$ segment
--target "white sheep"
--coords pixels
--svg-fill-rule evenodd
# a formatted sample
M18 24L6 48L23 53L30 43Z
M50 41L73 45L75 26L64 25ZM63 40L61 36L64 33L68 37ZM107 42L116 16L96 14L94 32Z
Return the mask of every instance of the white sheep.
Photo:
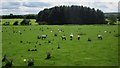
M66 36L64 35L60 37L62 38L63 41L63 39L66 40Z
M97 38L102 40L102 35L98 35Z
M80 35L78 35L78 40L80 40Z
M43 39L47 38L47 35L42 35L41 38Z

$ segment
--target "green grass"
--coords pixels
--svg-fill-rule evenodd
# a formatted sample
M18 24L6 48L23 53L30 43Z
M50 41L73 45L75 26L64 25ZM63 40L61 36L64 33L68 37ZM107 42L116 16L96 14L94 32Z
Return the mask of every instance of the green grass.
M2 32L2 27L0 25L0 60L2 60L2 33L1 30ZM2 64L0 61L0 66L1 68Z
M116 25L65 25L61 26L57 25L41 25L39 26L33 25L29 26L3 26L2 29L3 29L2 36L2 52L3 56L5 54L9 57L7 58L13 59L13 66L26 66L26 65L23 61L24 58L29 59L29 58L33 58L35 61L35 66L117 66L118 64L118 37L114 37L115 34L118 34L118 26ZM48 36L48 38L43 40L39 39L37 39L37 35L47 34ZM45 60L46 56L46 52L51 52L52 56L52 58L48 60ZM35 48L35 44L37 47L36 47L38 51L36 52L29 52L26 50ZM81 35L81 40L78 41L77 38L77 34L79 33L83 33L86 35ZM103 40L98 40L97 38L97 34L99 34L103 35ZM74 35L74 39L71 41L69 37L70 33L73 33ZM66 41L62 40L60 36L64 35L65 34L67 38L67 40ZM92 39L91 43L87 41L88 37ZM59 42L61 48L57 50L57 46ZM65 31L63 32L58 32L58 29L61 29ZM18 30L21 30L22 34L21 36L18 32ZM54 37L54 33L56 33L59 35L56 37ZM52 40L52 43L48 43L47 44L48 40ZM44 31L38 30L42 27ZM27 41L32 42L31 44L26 43ZM13 33L13 31L14 30L18 33ZM105 33L104 34L105 29L107 32ZM20 41L23 41L23 43L20 43ZM54 32L49 32L52 30ZM36 44L37 40L39 42ZM108 32L110 32L111 30L111 33ZM40 43L41 45L38 44ZM24 30L25 28L25 32ZM54 38L54 42L53 40ZM48 28L50 29L47 29ZM4 63L3 64L4 66Z

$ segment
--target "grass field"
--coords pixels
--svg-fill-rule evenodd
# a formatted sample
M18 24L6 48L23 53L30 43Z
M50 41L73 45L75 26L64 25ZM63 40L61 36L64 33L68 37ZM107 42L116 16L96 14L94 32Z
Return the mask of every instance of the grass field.
M13 59L13 66L27 66L27 64L23 62L23 59L28 59L30 58L34 59L34 66L117 66L118 64L118 37L113 36L117 34L118 34L118 26L116 25L60 25L39 25L41 26L35 25L33 25L29 26L2 26L3 33L2 31L2 53L3 55L6 54L8 58ZM47 39L42 40L37 38L38 35L42 35L44 34L48 35ZM52 56L52 58L47 60L45 60L46 56L46 52L51 52ZM102 40L98 40L97 38L97 34L101 34L103 37L103 39ZM74 36L73 40L70 40L69 36L71 32L72 34L73 32ZM84 35L81 35L81 39L79 40L77 40L77 34L79 33ZM65 34L67 38L67 40L63 40L62 41L61 36ZM37 51L28 51L28 49L34 49L35 47L36 45ZM88 38L91 38L92 41L90 42L87 41ZM59 32L58 29L61 29L65 32ZM56 38L53 33L57 33L58 35ZM4 19L2 22L9 21L6 19ZM60 45L60 49L57 49L58 44ZM22 34L21 35L18 31L20 30ZM13 29L16 32L14 33L13 34ZM51 43L48 43L48 41L51 41ZM21 44L20 41L23 41ZM106 33L103 31L107 31ZM4 65L4 64L5 63L1 64ZM31 43L26 43L29 42ZM40 44L42 45L39 45Z

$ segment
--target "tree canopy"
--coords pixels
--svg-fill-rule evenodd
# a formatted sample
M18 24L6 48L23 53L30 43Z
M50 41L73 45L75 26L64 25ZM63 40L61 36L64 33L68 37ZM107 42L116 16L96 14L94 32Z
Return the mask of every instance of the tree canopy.
M47 9L45 9L39 12L36 18L36 22L40 23L45 22L46 22L51 25L56 25L71 24L103 24L105 23L105 19L104 15L102 11L98 9L96 10L93 8L81 6L71 5L73 6L57 6Z

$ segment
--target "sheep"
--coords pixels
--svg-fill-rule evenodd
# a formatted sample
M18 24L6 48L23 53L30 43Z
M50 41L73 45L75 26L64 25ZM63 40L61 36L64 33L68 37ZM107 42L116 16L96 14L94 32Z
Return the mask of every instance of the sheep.
M20 41L20 43L23 43L23 41Z
M13 32L14 33L15 33L14 29Z
M43 39L47 38L47 35L42 35L41 38Z
M34 49L34 51L37 51L37 49Z
M58 31L61 32L61 31L62 30Z
M97 38L101 40L102 40L102 35L98 35Z
M54 35L55 36L57 36L56 32Z
M64 35L60 37L62 38L63 41L63 39L66 40L66 36Z
M105 34L107 31L104 31Z
M33 49L31 49L31 51L36 51Z
M70 36L70 40L74 39L73 38L73 34L71 32Z
M58 49L60 49L60 45L58 43Z
M20 29L18 32L21 33Z
M30 51L30 49L27 50Z
M78 40L80 40L80 35L78 35Z
M40 42L39 45L41 45Z
M42 37L38 36L37 35L37 39L40 39Z
M89 41L91 42L92 41L89 37L88 40Z
M23 60L26 64L27 59L23 59Z
M52 30L49 32L54 32Z
M20 35L22 34L21 32Z
M51 41L48 41L48 43L51 43Z

